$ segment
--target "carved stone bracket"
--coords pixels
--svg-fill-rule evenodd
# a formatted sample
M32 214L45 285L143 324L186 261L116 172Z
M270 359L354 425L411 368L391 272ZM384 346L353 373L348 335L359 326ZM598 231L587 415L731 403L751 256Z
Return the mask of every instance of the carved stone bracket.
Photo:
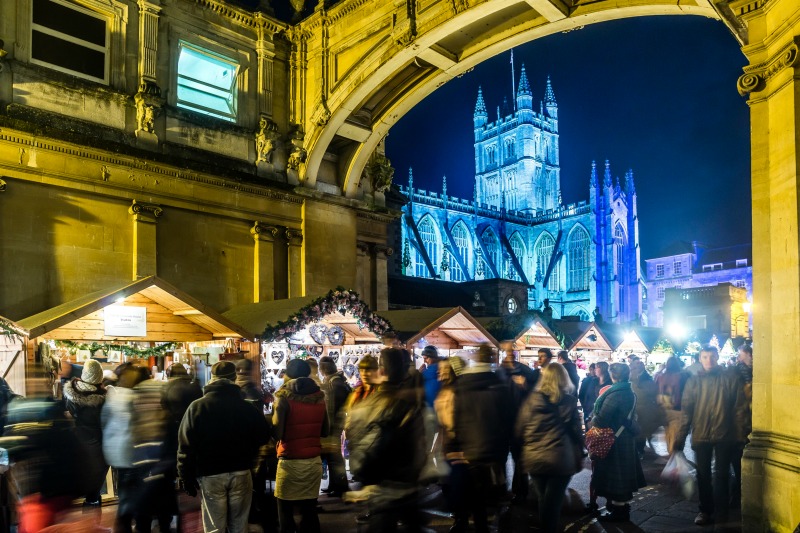
M0 178L0 192L5 192L7 189L7 183L4 178Z
M266 225L256 221L250 231L253 236L255 240L272 241L274 240L278 233L278 228L274 226Z
M296 229L287 228L285 232L285 236L287 241L287 245L292 246L300 246L303 240L303 236L301 231Z
M325 101L318 105L312 117L312 122L316 125L320 127L325 126L329 122L332 115L330 110L329 110Z
M134 101L136 106L137 132L143 132L149 134L154 134L155 126L155 120L161 112L164 101L161 96L161 89L154 81L148 80L142 80L139 87L139 90L134 97Z
M768 60L758 64L749 66L744 68L744 74L740 76L737 82L737 88L742 97L751 92L757 92L764 89L768 80L785 68L796 67L800 62L800 36L799 36Z
M391 165L390 161L385 155L378 153L374 153L367 164L364 171L371 184L374 191L382 193L389 189L391 185L394 173L394 169Z
M278 128L277 124L265 116L262 116L259 123L259 129L255 136L256 156L256 165L260 162L268 163L272 164L272 159L279 137Z
M356 247L358 252L359 252L359 255L365 255L369 253L370 249L370 243L369 243L362 241L357 241Z
M129 213L132 215L150 215L154 218L160 217L163 213L163 209L160 205L141 202L136 201L138 200L133 200L132 204L129 208Z

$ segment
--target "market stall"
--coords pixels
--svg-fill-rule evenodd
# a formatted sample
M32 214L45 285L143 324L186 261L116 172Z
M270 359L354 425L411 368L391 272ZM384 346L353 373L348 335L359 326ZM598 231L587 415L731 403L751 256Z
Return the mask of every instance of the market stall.
M593 362L602 361L611 362L614 349L611 342L602 331L597 322L590 322L566 320L557 320L554 327L564 335L565 343L568 347L568 351L588 364Z
M26 357L25 353L28 334L27 330L9 319L0 316L0 375L8 384L15 393L23 395L29 394L25 379L26 371Z
M537 358L539 349L544 348L550 349L556 352L562 349L562 346L558 339L558 334L551 329L544 321L537 317L533 317L529 325L522 330L514 339L514 350L518 351L520 355L520 361L532 366Z
M599 326L605 336L609 341L613 350L612 357L615 361L622 362L627 362L628 358L632 356L638 356L646 361L646 359L652 347L647 345L637 329L616 324L608 324L604 323Z
M225 317L249 330L256 331L262 372L262 386L268 391L272 389L272 376L278 375L289 359L330 356L349 379L356 374L358 361L366 354L378 355L384 345L380 338L393 329L387 320L373 313L354 291L338 288L323 296L310 296L246 304L235 307L223 313Z
M483 326L462 307L453 308L433 308L381 311L378 315L390 321L399 339L414 355L416 366L422 365L421 351L428 345L435 346L441 356L446 357L457 354L462 355L476 349L482 344L487 343L497 348L499 343Z

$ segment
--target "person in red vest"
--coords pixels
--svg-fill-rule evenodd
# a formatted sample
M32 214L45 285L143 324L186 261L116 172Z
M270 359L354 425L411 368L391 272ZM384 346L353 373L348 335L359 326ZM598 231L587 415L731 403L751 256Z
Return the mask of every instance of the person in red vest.
M326 410L325 395L309 376L311 371L307 361L294 359L287 363L284 385L275 393L275 404L273 416L274 435L277 443L278 464L276 477L275 496L278 502L279 529L281 533L299 531L311 533L318 533L320 529L316 508L322 473L321 450L321 438L329 434L329 422ZM298 509L302 517L298 527L294 519L294 510Z

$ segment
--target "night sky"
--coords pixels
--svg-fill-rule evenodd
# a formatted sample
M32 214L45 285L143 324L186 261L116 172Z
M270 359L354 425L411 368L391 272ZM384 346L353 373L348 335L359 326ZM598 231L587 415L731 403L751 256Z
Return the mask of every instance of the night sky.
M589 199L589 171L593 159L601 170L605 159L610 159L612 176L623 177L629 167L634 171L637 192L642 259L656 257L672 242L698 240L713 246L751 242L749 110L745 100L737 94L736 81L746 61L735 39L721 22L694 16L672 16L628 19L592 25L569 33L549 36L514 49L517 83L523 62L532 88L536 110L543 96L546 78L549 74L558 104L562 195L565 204ZM443 175L447 176L448 194L472 200L474 161L472 119L478 87L482 86L490 121L497 120L497 107L512 97L509 52L504 52L443 86L414 108L392 128L387 140L387 154L396 170L394 182L407 185L409 167L413 168L415 187L440 192Z

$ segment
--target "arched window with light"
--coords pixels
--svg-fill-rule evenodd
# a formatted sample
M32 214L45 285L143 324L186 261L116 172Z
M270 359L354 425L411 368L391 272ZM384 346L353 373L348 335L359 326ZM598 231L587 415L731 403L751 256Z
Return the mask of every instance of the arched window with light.
M549 233L545 233L540 238L535 247L535 254L537 262L537 268L542 276L545 276L552 257L555 246L555 242L553 238ZM558 291L560 286L559 271L557 264L553 269L548 280L547 289L550 291Z
M456 251L464 262L466 268L469 268L469 258L471 257L469 233L465 224L461 220L452 228L452 236L456 246ZM450 276L452 281L466 281L466 275L462 270L455 258L450 253Z
M621 224L617 223L614 230L614 247L615 271L617 278L619 290L618 303L619 301L619 312L624 312L625 308L624 287L626 283L624 254L625 252L625 245L626 239L624 230Z
M489 260L494 264L499 276L502 276L502 270L503 266L502 261L501 252L497 236L491 228L487 228L482 235L482 240L486 250Z
M590 277L590 239L587 231L582 226L576 226L570 234L568 246L568 290L573 291L584 291L589 289Z
M518 232L515 232L509 241L513 252L520 266L524 269L525 254L526 252L523 240ZM509 278L517 281L521 281L521 278L516 268L511 265Z
M439 242L438 237L433 220L430 216L425 216L418 225L418 229L423 245L432 264L437 265L439 261ZM433 273L428 273L428 270L423 261L421 265L417 262L417 276L422 277L433 277ZM421 270L420 266L424 267Z

